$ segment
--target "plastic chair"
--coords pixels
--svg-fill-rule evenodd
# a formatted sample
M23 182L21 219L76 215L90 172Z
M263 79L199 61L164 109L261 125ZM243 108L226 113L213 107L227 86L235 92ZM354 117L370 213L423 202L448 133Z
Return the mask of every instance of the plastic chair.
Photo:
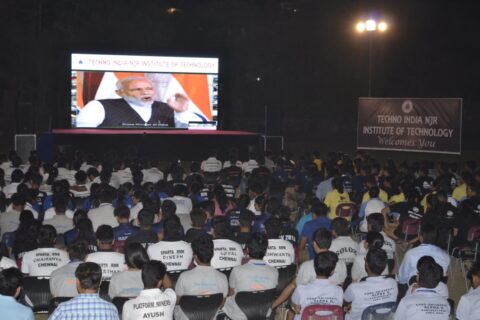
M53 313L60 303L68 301L73 298L71 297L55 297L50 300L49 306L48 313L51 314Z
M38 313L45 313L49 311L50 301L52 298L50 291L49 283L49 279L45 278L29 277L24 277L23 280L23 290L25 294L26 298L28 298L32 304L33 312Z
M387 320L394 313L394 309L396 305L396 302L386 302L388 303L383 303L375 305L370 306L365 309L362 314L361 320Z
M291 281L295 275L297 268L296 264L289 264L291 265L280 267L277 268L279 274L277 288L277 294L280 294L284 289Z
M259 291L248 292L246 291L236 293L235 299L236 303L245 315L248 320L264 320L268 318L268 315L271 310L271 307L276 295L276 288L272 289Z
M185 271L186 270L179 270L177 271L167 271L167 274L171 281L173 285L174 287L181 273Z
M301 320L343 320L343 311L342 307L334 305L312 305L305 307L303 311L302 310Z
M218 271L226 275L227 279L229 279L230 274L233 268L223 268L219 269L215 269Z
M404 241L407 241L408 236L417 236L420 232L421 220L417 219L407 219L403 222L402 227L402 231L404 234Z
M118 311L119 315L122 315L123 305L124 307L125 302L133 298L129 297L114 297L112 300L112 302L116 307Z
M182 310L185 314L189 320L210 320L214 319L216 314L222 303L223 299L223 295L220 293L217 294L201 296L192 296L188 295L180 297L180 306Z
M337 205L335 212L337 217L341 217L349 219L357 212L357 208L355 204L356 203L349 202L345 202L347 203L341 203Z

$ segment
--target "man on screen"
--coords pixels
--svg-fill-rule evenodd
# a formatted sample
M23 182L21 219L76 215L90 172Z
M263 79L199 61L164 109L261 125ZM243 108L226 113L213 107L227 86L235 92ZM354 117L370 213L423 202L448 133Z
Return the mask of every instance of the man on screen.
M80 112L77 118L77 127L149 127L154 128L171 127L175 127L174 114L174 110L184 108L183 104L188 104L188 98L180 94L175 95L175 99L169 99L167 103L155 101L156 93L154 86L150 80L144 77L128 77L118 81L116 92L122 99L107 99L90 101Z

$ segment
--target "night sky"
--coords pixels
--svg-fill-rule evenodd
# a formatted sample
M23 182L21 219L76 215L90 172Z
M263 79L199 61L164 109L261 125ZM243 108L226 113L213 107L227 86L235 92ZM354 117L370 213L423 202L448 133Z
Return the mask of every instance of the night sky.
M221 57L220 100L222 128L264 132L264 111L267 106L269 118L268 134L285 135L288 145L334 149L335 143L352 151L355 145L356 119L358 97L368 95L368 54L369 42L366 36L357 34L354 27L359 18L384 18L390 25L388 32L374 36L372 40L372 95L380 97L462 97L464 109L464 150L479 149L475 142L480 132L479 86L480 26L478 1L409 0L383 1L308 0L286 1L262 0L242 0L136 1L2 0L0 5L1 19L1 73L0 136L10 140L14 132L43 132L52 128L67 127L69 122L69 86L68 53L77 50L108 53L212 55ZM179 9L175 14L167 14L167 9L172 6Z

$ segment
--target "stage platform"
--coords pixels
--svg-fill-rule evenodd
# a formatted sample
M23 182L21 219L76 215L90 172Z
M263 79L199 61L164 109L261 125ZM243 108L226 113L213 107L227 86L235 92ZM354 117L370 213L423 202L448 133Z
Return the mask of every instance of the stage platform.
M58 150L69 153L81 150L101 155L110 150L123 154L134 155L140 157L151 157L168 161L177 159L198 161L206 159L210 149L216 149L221 158L227 157L229 149L233 147L238 149L242 160L247 158L249 152L253 150L258 151L262 150L261 135L257 133L242 131L216 130L184 130L126 129L122 130L110 129L63 129L59 128L39 135L37 139L37 147L40 157L46 161L51 160L54 153Z

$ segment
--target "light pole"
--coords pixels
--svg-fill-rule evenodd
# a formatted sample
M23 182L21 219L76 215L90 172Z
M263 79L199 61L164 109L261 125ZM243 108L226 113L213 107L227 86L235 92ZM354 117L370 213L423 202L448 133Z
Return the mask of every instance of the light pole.
M372 83L373 56L373 37L375 33L383 33L387 31L388 27L387 23L384 21L377 21L373 19L369 19L364 21L359 21L356 25L356 31L361 34L367 33L369 43L368 50L368 96L371 97Z

